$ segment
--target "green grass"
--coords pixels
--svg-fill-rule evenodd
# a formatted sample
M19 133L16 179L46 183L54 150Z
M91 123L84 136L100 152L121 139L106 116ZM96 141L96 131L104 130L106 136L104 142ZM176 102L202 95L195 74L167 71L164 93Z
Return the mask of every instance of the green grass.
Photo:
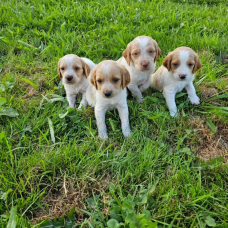
M15 117L0 115L0 227L38 227L47 216L46 227L55 227L64 223L66 227L106 227L222 227L228 227L228 166L222 162L227 162L228 96L227 90L228 76L227 70L228 38L228 8L227 1L208 1L204 0L174 1L82 1L58 0L22 1L11 0L0 2L0 113L7 108L13 108ZM197 72L195 82L197 93L201 99L201 104L197 107L191 105L184 91L178 95L176 99L180 115L177 119L170 117L162 94L149 89L144 93L145 103L139 104L129 95L130 122L132 133L131 138L126 140L122 136L119 117L116 110L107 113L106 120L109 136L108 141L101 141L97 136L97 129L93 109L89 108L82 112L72 109L63 117L67 110L67 105L57 72L57 63L59 58L68 53L72 53L89 58L97 63L105 59L119 59L128 42L138 35L152 36L158 43L162 53L157 63L159 67L167 53L180 46L189 46L198 52L203 64L202 69ZM222 141L217 149L218 154L223 151L223 157L218 157L206 162L201 161L198 156L202 150L207 149L209 154L218 143ZM22 99L34 86L34 96ZM213 95L204 94L212 88L216 89ZM59 219L66 214L65 219ZM56 216L58 220L51 220Z

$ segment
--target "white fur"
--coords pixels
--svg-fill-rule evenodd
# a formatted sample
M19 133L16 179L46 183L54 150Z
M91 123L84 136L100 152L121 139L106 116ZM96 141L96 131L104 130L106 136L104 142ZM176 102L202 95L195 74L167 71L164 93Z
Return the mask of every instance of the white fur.
M154 84L156 76L157 81L163 87L162 91L166 101L171 116L175 116L178 115L177 111L177 107L175 101L175 94L181 91L185 88L188 94L189 99L192 104L196 104L196 105L200 104L200 100L196 93L193 83L194 78L195 74L192 73L192 72L187 65L187 62L189 58L189 50L182 50L179 52L179 56L180 64L176 70L172 73L172 70L168 71L167 67L162 66L152 75L151 80L151 85L153 88L160 89ZM185 80L180 79L179 75L183 74L187 75Z

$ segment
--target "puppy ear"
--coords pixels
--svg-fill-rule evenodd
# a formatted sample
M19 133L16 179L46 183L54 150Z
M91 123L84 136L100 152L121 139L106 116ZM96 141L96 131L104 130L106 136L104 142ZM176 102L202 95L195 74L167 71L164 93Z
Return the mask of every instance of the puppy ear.
M156 55L154 59L154 62L156 62L158 58L161 54L161 50L157 44L156 51Z
M194 61L195 59L195 64L192 71L193 74L202 67L202 64L200 59L198 55L195 53L195 57Z
M122 55L125 59L128 65L130 66L131 56L131 46L130 42L127 46L127 48L123 51Z
M97 66L96 65L92 72L91 76L90 81L93 86L95 86L96 90L98 89L96 79L96 70Z
M168 54L163 60L163 63L162 63L164 67L166 67L168 70L169 72L171 68L172 55L173 57L172 52L171 52L169 53Z
M62 75L60 69L61 58L60 60L59 58L58 65L58 72L60 79L62 79Z
M89 66L85 63L85 61L81 59L83 67L83 72L86 77L87 79L89 75L91 70Z
M121 66L121 79L122 89L124 89L130 82L130 74L127 69L123 66L121 64L120 68Z

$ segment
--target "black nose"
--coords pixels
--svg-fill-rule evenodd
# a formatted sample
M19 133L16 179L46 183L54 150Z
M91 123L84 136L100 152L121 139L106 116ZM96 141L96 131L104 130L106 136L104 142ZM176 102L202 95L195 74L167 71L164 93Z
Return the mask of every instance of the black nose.
M185 79L187 75L188 74L180 74L179 77L181 79Z
M68 76L66 77L67 81L71 81L73 78L73 76Z
M104 94L106 97L110 97L112 93L111 91L107 91L109 92L104 92Z

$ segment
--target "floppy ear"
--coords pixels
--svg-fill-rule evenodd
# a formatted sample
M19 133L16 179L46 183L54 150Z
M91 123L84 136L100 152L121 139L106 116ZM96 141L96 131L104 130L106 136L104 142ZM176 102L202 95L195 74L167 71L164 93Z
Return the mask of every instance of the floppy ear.
M125 59L129 66L130 66L131 56L131 46L130 42L127 46L127 48L123 51L122 55Z
M97 67L96 65L92 72L91 76L90 81L93 86L95 86L96 90L98 89L96 79L96 71Z
M124 89L130 82L130 74L127 69L123 66L121 64L121 79L122 89Z
M86 77L87 79L89 75L91 70L89 66L85 63L85 61L81 59L83 67L83 72Z
M195 53L195 57L194 61L195 59L195 64L192 71L193 74L202 67L202 64L200 59L198 55Z
M163 60L163 63L162 63L164 67L166 67L168 70L169 72L171 68L171 63L172 57L172 55L173 57L172 52L171 52L169 53L168 54Z
M58 72L60 79L62 79L62 75L60 69L61 58L60 60L59 58L58 65Z
M161 53L161 50L157 44L156 51L156 55L154 59L154 62L156 62Z

